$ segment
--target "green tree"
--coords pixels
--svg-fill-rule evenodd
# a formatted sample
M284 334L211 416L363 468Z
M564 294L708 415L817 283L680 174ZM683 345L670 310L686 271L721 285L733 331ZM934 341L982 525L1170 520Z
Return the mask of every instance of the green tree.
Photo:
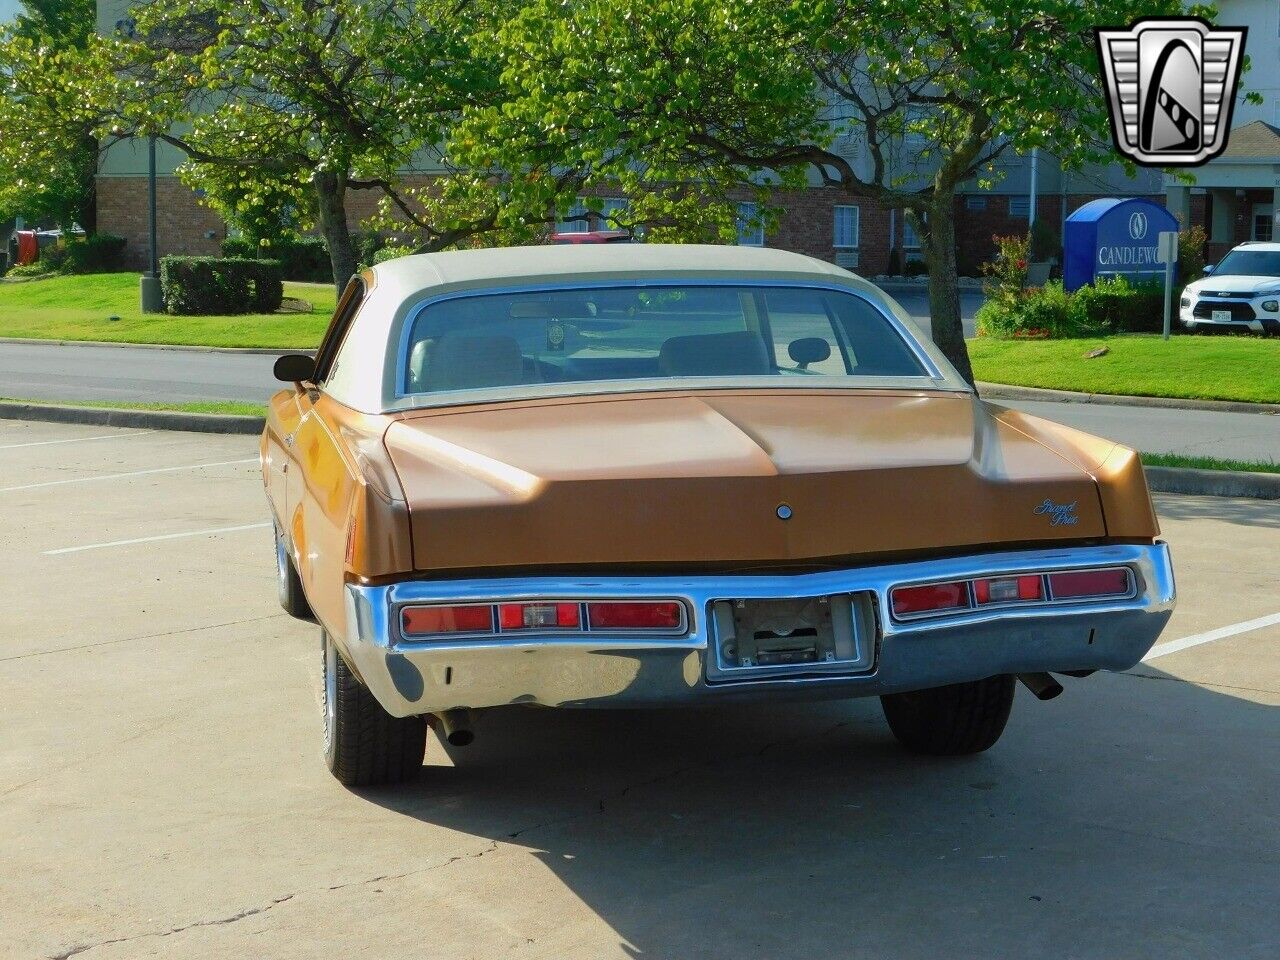
M1039 147L1071 167L1113 159L1092 29L1146 15L1184 13L1182 0L946 0L938 6L911 0L761 0L746 5L718 0L534 0L492 39L509 95L500 107L475 107L453 140L454 155L478 167L530 172L573 171L581 188L616 186L648 199L651 214L678 214L671 198L692 196L717 215L720 237L730 239L732 202L746 190L767 199L770 185L795 185L809 178L848 195L904 211L918 234L928 266L933 339L962 373L973 380L961 325L956 267L954 201L962 184L998 180L1000 157Z
M409 211L400 173L410 162L439 159L437 150L465 107L484 104L497 88L491 63L473 54L472 33L489 29L497 7L467 0L261 0L156 0L135 8L127 35L109 40L106 57L117 80L112 97L120 106L114 125L117 134L154 135L178 147L188 159L179 172L187 183L205 190L208 201L230 217L262 222L283 204L292 204L303 223L312 216L329 247L335 284L341 287L358 266L347 217L351 190L378 190ZM419 210L418 228L425 249L444 247L492 226L493 210L483 210L439 228Z
M94 0L24 0L24 10L0 35L0 220L19 214L33 221L50 221L69 225L75 221L91 232L96 224L95 178L98 146L94 131L97 116L86 107L74 78L94 35L95 13Z

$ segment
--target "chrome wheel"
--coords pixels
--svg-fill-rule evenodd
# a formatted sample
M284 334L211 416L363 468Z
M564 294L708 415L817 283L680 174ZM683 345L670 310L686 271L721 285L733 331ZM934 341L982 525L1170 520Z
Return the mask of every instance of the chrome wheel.
M277 565L277 571L278 593L281 604L286 605L289 598L289 559L280 533L277 528L275 535L275 545Z
M323 674L324 746L326 756L332 755L335 734L337 702L337 649L327 635L322 635Z

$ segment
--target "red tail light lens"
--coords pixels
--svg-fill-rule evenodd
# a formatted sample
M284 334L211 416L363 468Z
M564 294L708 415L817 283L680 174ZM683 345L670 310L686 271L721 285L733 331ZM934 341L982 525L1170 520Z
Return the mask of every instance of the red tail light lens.
M1130 575L1128 569L1123 567L1100 570L1076 571L1053 573L1048 576L1049 588L1054 599L1076 598L1102 596L1123 596L1130 592Z
M492 606L480 605L405 607L402 612L402 630L406 635L487 632L493 632Z
M566 628L576 630L580 629L580 615L579 604L575 602L541 602L537 603L504 604L499 605L499 620L502 631L514 630Z
M1037 574L1008 577L973 580L975 602L983 604L1042 600L1044 595L1042 578Z
M643 601L639 602L599 602L587 604L588 621L591 629L645 629L675 631L683 627L683 607L678 601Z
M894 615L900 615L964 608L969 605L965 581L950 582L897 588L892 591L891 597Z

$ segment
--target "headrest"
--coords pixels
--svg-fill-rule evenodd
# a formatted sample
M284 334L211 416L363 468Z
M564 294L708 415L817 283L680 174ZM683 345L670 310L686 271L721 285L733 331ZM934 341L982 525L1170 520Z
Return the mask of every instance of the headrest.
M766 375L770 373L768 356L763 342L757 334L747 331L675 337L665 340L660 349L658 363L661 374L668 376Z
M422 341L415 345L410 355L409 372L411 389L420 392L483 388L518 384L524 382L524 361L518 342L511 336L479 336L450 334L433 341Z

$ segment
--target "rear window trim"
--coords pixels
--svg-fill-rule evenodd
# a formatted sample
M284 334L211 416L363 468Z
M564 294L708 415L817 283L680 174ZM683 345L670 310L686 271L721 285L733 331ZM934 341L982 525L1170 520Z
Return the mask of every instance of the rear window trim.
M629 279L467 288L426 298L406 313L397 337L393 408L405 409L401 401L413 399L425 401L414 406L432 407L483 402L482 396L497 392L491 389L449 391L445 393L410 392L406 389L411 335L422 312L436 304L451 300L508 294L559 292L599 289L635 289L673 287L747 287L812 290L855 296L882 317L925 371L924 376L866 377L866 384L806 384L811 389L836 390L883 389L889 379L934 388L946 379L929 355L897 316L857 289L842 285L789 280L754 279L730 277L720 278L684 278L677 275L663 278ZM624 392L619 385L633 382L636 390L644 391L689 389L686 378L672 378L670 387L654 387L652 380L592 381L574 385L589 388L560 391L553 396L582 396L591 394ZM721 378L718 387L741 388L750 377ZM590 390L592 382L607 389ZM510 401L509 396L493 402Z

